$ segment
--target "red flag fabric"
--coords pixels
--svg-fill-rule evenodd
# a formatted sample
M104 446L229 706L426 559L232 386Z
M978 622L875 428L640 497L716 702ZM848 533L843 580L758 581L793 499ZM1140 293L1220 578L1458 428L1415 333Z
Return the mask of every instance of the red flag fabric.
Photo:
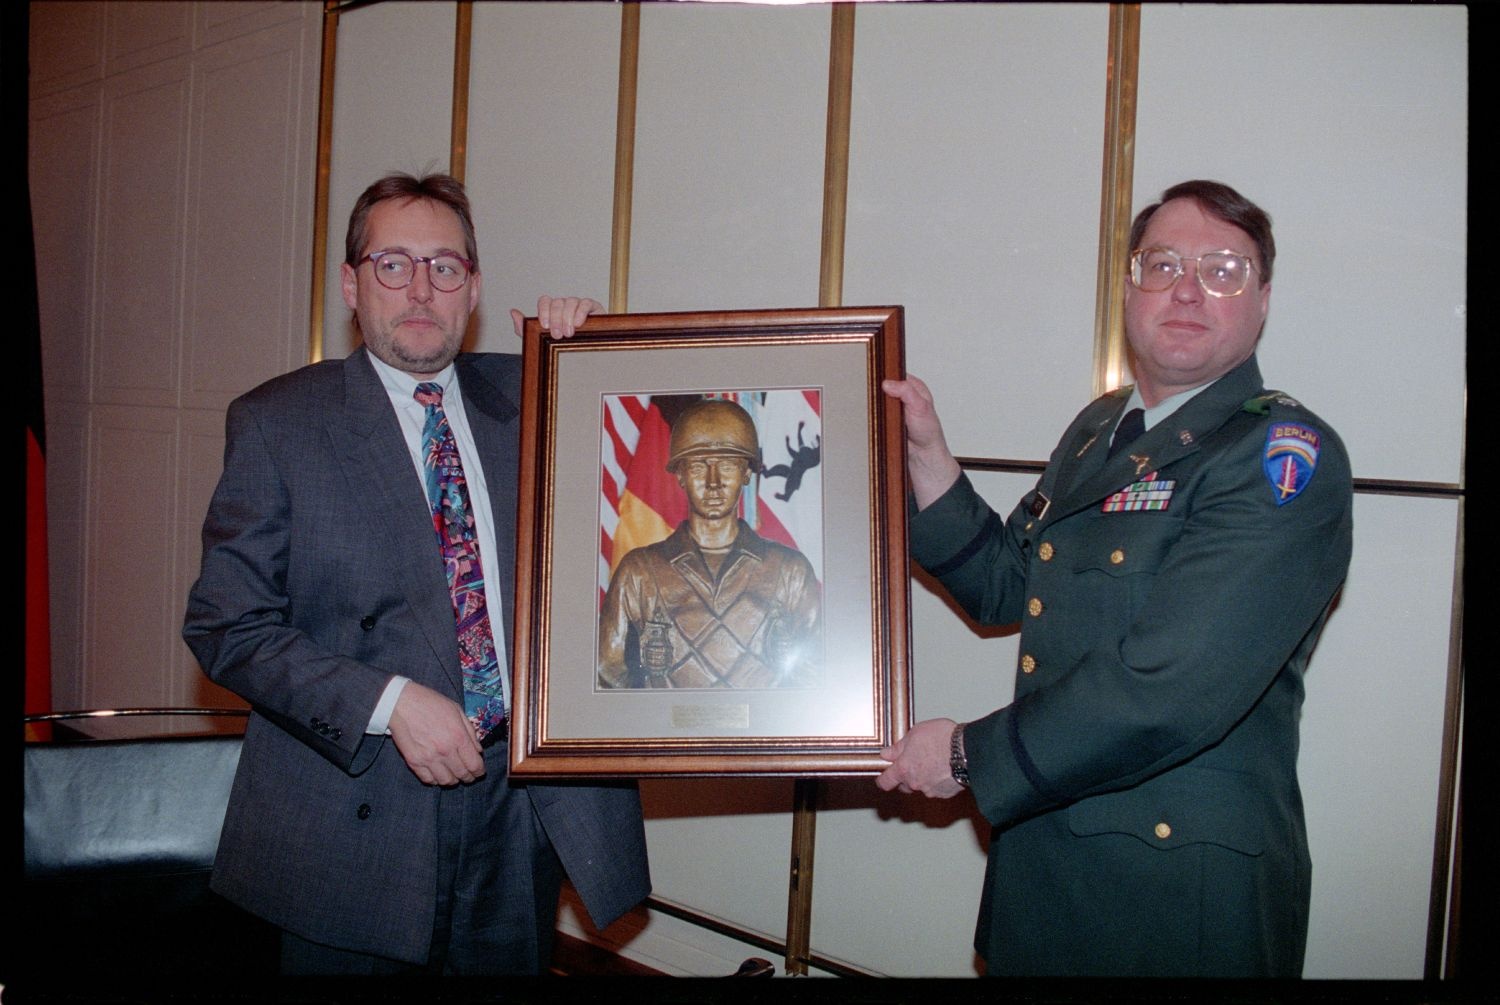
M51 679L46 532L46 501L43 454L41 445L32 429L28 428L26 439L26 541L25 568L25 676L24 711L27 715L51 712ZM27 726L27 739L46 739L50 733L49 729Z

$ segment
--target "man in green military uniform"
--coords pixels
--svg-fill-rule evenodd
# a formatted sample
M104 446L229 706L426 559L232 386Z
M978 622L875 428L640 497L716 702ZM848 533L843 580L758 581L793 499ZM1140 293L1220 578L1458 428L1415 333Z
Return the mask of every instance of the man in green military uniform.
M1268 308L1274 248L1268 215L1226 185L1196 180L1172 187L1133 224L1124 322L1137 383L1092 402L1064 433L1039 483L1004 522L979 498L946 446L931 395L919 380L889 381L884 389L903 402L916 513L911 526L913 554L978 621L1022 624L1015 701L970 723L928 719L884 753L893 765L879 777L881 787L948 798L968 786L994 828L975 944L993 975L1300 976L1306 937L1310 871L1296 763L1303 672L1351 559L1352 495L1348 458L1335 432L1293 399L1263 387L1254 352Z

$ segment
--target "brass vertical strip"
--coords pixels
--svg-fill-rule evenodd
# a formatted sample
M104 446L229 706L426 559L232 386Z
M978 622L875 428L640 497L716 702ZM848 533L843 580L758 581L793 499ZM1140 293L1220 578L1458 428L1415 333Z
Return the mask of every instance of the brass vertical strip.
M1096 302L1093 391L1096 396L1122 384L1125 354L1122 310L1132 194L1140 22L1140 4L1111 4L1109 16L1106 98Z
M832 5L830 43L824 190L820 257L819 306L826 307L842 306L842 290L847 202L850 125L855 25L855 5L850 2Z
M636 121L637 86L640 28L640 4L635 1L621 4L621 25L617 103L616 146L608 310L612 313L627 313L628 307L629 263L633 190L633 168Z
M1463 743L1464 667L1465 581L1467 478L1467 381L1463 397L1463 414L1458 481L1465 491L1458 499L1454 573L1451 590L1450 638L1439 784L1439 795L1429 907L1424 975L1428 979L1465 977L1477 972L1475 960L1461 961L1457 954L1465 908L1460 897L1464 858L1462 839L1461 771L1459 753ZM1478 854L1471 844L1469 855Z
M822 784L815 778L798 778L794 785L793 823L789 876L785 972L789 975L807 975L810 955L810 932L817 805Z
M1459 947L1464 937L1461 922L1465 911L1462 892L1462 878L1464 855L1463 827L1464 823L1461 779L1457 791L1452 848L1454 865L1450 885L1451 892L1447 909L1447 924L1440 977L1451 981L1465 979L1470 971ZM1431 973L1433 968L1430 962L1424 967L1424 972Z
M460 0L457 4L452 96L449 173L461 183L465 178L470 72L470 63L473 5L471 0Z
M308 362L318 362L323 359L325 316L324 303L330 167L333 121L334 75L339 9L338 0L325 0L322 29L322 47L320 73L313 223L312 270L309 323Z
M1457 766L1462 702L1463 633L1464 617L1465 495L1458 499L1457 527L1450 621L1450 639L1440 767L1438 801L1429 902L1424 969L1424 979L1435 980L1444 977L1444 938L1456 934L1458 915L1456 909L1450 918L1450 891L1456 903L1457 883L1450 883L1450 874L1457 864L1461 868L1461 857L1456 864L1451 853L1459 783Z

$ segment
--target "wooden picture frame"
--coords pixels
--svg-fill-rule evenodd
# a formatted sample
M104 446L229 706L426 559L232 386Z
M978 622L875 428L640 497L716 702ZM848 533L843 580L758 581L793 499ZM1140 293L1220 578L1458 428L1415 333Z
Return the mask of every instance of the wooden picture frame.
M899 404L881 392L882 379L904 376L902 308L868 307L595 316L570 340L553 340L530 318L525 325L511 728L511 773L518 777L680 775L843 775L876 773L885 766L878 753L911 727L905 445Z

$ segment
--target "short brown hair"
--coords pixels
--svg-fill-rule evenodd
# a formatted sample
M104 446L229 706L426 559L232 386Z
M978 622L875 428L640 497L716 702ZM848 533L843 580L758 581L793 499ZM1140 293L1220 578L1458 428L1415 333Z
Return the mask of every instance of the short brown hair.
M1228 185L1212 180L1190 180L1172 186L1163 192L1159 201L1145 208L1134 218L1129 237L1129 247L1132 252L1137 250L1151 217L1167 202L1181 198L1192 199L1206 212L1223 222L1236 226L1248 234L1256 246L1257 258L1255 264L1262 286L1271 280L1275 251L1271 218L1266 212Z
M431 174L420 178L404 173L392 173L381 178L369 186L358 198L350 215L346 236L346 264L357 268L367 237L369 213L378 203L393 199L414 200L425 199L449 208L458 216L465 238L465 254L477 273L479 264L476 238L469 202L463 184L448 174Z

